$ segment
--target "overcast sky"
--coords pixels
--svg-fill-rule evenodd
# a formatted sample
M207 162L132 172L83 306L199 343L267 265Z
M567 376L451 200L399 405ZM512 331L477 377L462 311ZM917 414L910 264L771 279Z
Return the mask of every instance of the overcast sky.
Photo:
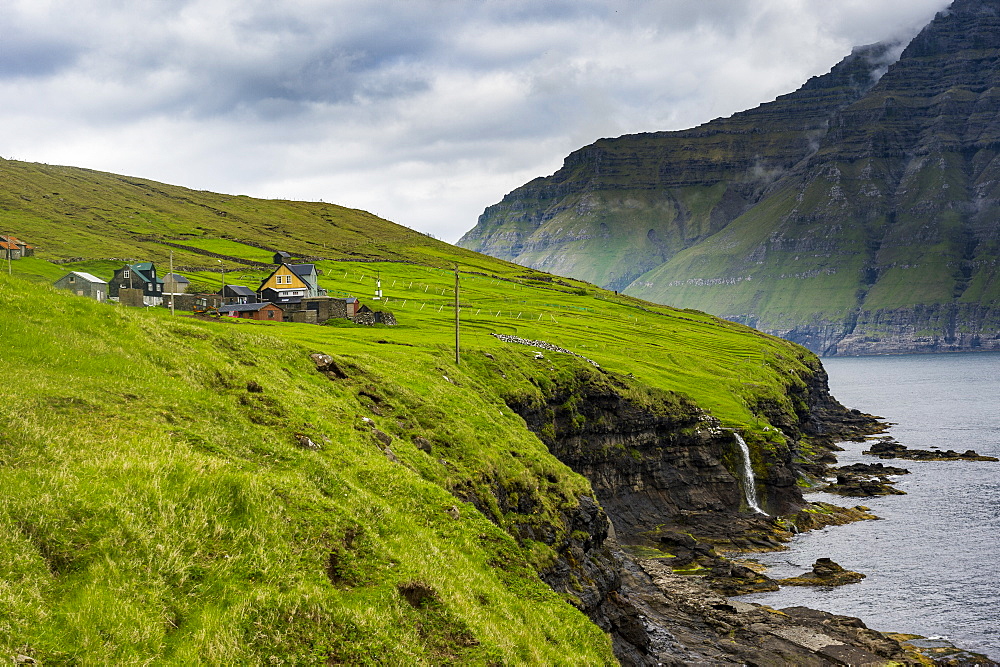
M320 200L360 208L452 242L473 226L483 209L529 179L554 173L568 153L599 138L636 132L687 128L768 101L829 70L856 45L916 34L949 0L676 0L604 2L593 0L400 0L393 2L351 0L0 0L0 157L118 172L199 189L269 198Z

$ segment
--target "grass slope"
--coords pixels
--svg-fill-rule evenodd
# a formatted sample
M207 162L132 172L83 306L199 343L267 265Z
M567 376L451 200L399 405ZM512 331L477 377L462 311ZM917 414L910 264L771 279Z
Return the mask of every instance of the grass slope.
M549 503L539 521L588 490L588 484L554 460L497 397L482 393L477 380L445 365L455 382L444 381L435 355L417 355L362 345L339 358L350 379L333 381L315 371L306 348L259 327L208 323L107 306L35 288L0 277L1 337L8 352L10 378L0 391L5 432L0 440L0 521L5 535L0 562L0 653L23 652L48 663L131 664L160 660L215 663L408 662L480 662L609 663L609 642L587 619L538 580L528 550L446 490L459 482L476 485L481 477L518 478L525 485L544 485ZM389 461L363 418L368 415L396 438L391 445L402 464ZM435 458L414 447L414 433L435 442ZM305 434L323 447L319 452L298 448L295 433ZM326 349L339 349L343 330L327 330ZM379 397L378 417L368 395Z
M365 212L325 203L267 200L197 191L142 179L83 169L0 159L0 233L14 234L38 247L38 256L45 259L85 258L90 260L143 258L165 264L172 250L177 264L218 268L217 259L205 251L245 260L269 262L272 254L244 242L285 250L297 256L433 261L447 244ZM472 256L471 251L450 251L458 256Z
M565 598L550 591L535 574L557 558L553 545L511 538L518 524L553 527L557 545L568 537L565 515L591 487L556 460L507 407L505 397L540 397L552 383L598 371L581 358L502 343L491 332L545 340L597 361L639 402L665 390L684 394L745 435L754 448L784 446L784 439L752 406L790 414L798 408L789 397L819 363L803 348L703 314L658 306L464 251L362 213L327 206L241 199L242 209L263 211L260 224L192 233L190 212L226 198L80 170L14 165L38 191L76 191L81 210L103 186L118 193L122 210L155 200L169 234L193 247L253 263L268 242L302 252L331 247L348 254L366 249L365 261L317 259L323 288L370 302L376 276L400 325L392 328L209 321L88 301L43 285L76 267L107 278L118 263L103 253L108 247L162 261L165 245L106 221L62 223L7 203L4 219L20 221L11 231L39 246L39 256L10 263L14 276L0 276L0 338L7 351L8 382L0 390L0 523L9 537L0 548L0 652L28 654L51 663L265 662L602 664L613 661L608 640ZM454 363L454 275L441 266L461 267L462 362ZM330 353L346 378L318 373L308 355ZM376 243L350 245L351 224L363 231L370 218ZM250 286L264 271L244 263L233 275ZM531 502L500 506L494 494L498 486ZM188 270L190 278L208 284L220 277L211 271ZM492 522L458 497L483 499ZM315 211L340 212L344 219L318 223ZM300 447L303 436L320 445L318 451ZM229 214L210 218L217 225L232 223ZM208 255L189 254L204 270ZM57 266L45 258L81 258Z

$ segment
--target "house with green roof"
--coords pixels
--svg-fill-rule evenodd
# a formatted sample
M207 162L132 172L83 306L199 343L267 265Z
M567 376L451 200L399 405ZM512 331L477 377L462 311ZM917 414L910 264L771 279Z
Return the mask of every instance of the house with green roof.
M127 264L115 271L113 278L109 282L109 297L113 300L118 300L129 305L135 305L156 306L162 304L164 289L164 280L157 276L155 265L151 262L140 262Z

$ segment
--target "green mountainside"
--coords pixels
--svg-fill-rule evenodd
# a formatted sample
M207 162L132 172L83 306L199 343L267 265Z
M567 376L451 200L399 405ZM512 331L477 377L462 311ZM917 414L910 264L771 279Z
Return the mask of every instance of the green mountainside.
M525 184L488 209L458 244L524 265L578 278L660 303L696 308L799 342L822 355L1000 349L1000 223L1000 163L997 159L1000 142L1000 0L957 0L948 11L940 13L891 63L897 50L887 44L859 48L827 74L810 80L800 90L753 109L685 131L642 134L601 140L570 155L557 174Z
M640 615L621 585L621 567L607 538L613 526L621 544L653 546L664 525L708 515L735 541L736 525L774 531L772 519L748 518L735 430L749 443L761 504L775 514L802 509L803 464L849 415L829 396L819 359L800 346L700 312L660 306L453 247L366 213L328 204L262 200L208 193L81 169L0 160L0 219L4 231L36 246L36 256L11 261L0 274L0 329L7 379L0 388L0 524L6 537L0 548L0 654L59 664L606 664L648 655L656 621ZM251 286L267 273L272 249L315 261L330 295L355 295L371 305L376 276L399 326L318 325L205 319L91 301L49 286L69 270L85 270L107 279L124 260L172 261L196 284L217 290L222 277ZM454 362L454 264L460 267L461 361ZM545 341L570 353L506 342L491 333ZM672 659L688 663L710 655L674 643ZM719 633L703 643L721 656L728 640Z

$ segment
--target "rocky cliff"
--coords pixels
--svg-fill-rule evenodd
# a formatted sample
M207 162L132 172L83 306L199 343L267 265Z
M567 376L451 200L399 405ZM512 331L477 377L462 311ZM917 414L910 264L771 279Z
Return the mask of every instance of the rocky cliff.
M1000 282L997 271L1000 248L1000 180L998 104L1000 100L1000 0L957 0L906 45L882 44L859 48L829 72L768 104L685 131L631 135L597 142L570 155L557 173L526 184L486 210L460 245L537 268L581 278L659 302L705 310L799 342L822 355L1000 349Z
M581 366L573 377L551 384L538 394L509 396L507 402L558 458L589 479L601 506L584 497L571 520L572 534L560 550L560 558L541 575L556 590L569 595L613 639L616 657L625 665L752 663L759 664L828 664L835 652L843 660L880 664L892 660L909 664L904 649L896 640L869 630L858 620L804 609L777 612L725 599L709 588L712 578L677 576L665 561L637 558L634 546L659 547L680 554L681 542L712 567L712 576L754 578L754 574L719 557L708 544L748 549L777 547L773 536L782 523L748 509L740 474L742 463L733 433L678 393L650 391L638 394L623 378ZM788 390L799 395L794 413L775 408L766 416L780 427L788 445L764 451L754 465L760 487L760 503L772 513L790 515L808 505L795 482L807 465L801 444L813 449L838 438L857 436L876 427L874 418L844 408L830 396L822 368L818 365L799 382L790 382ZM546 540L546 536L529 529L520 538Z

